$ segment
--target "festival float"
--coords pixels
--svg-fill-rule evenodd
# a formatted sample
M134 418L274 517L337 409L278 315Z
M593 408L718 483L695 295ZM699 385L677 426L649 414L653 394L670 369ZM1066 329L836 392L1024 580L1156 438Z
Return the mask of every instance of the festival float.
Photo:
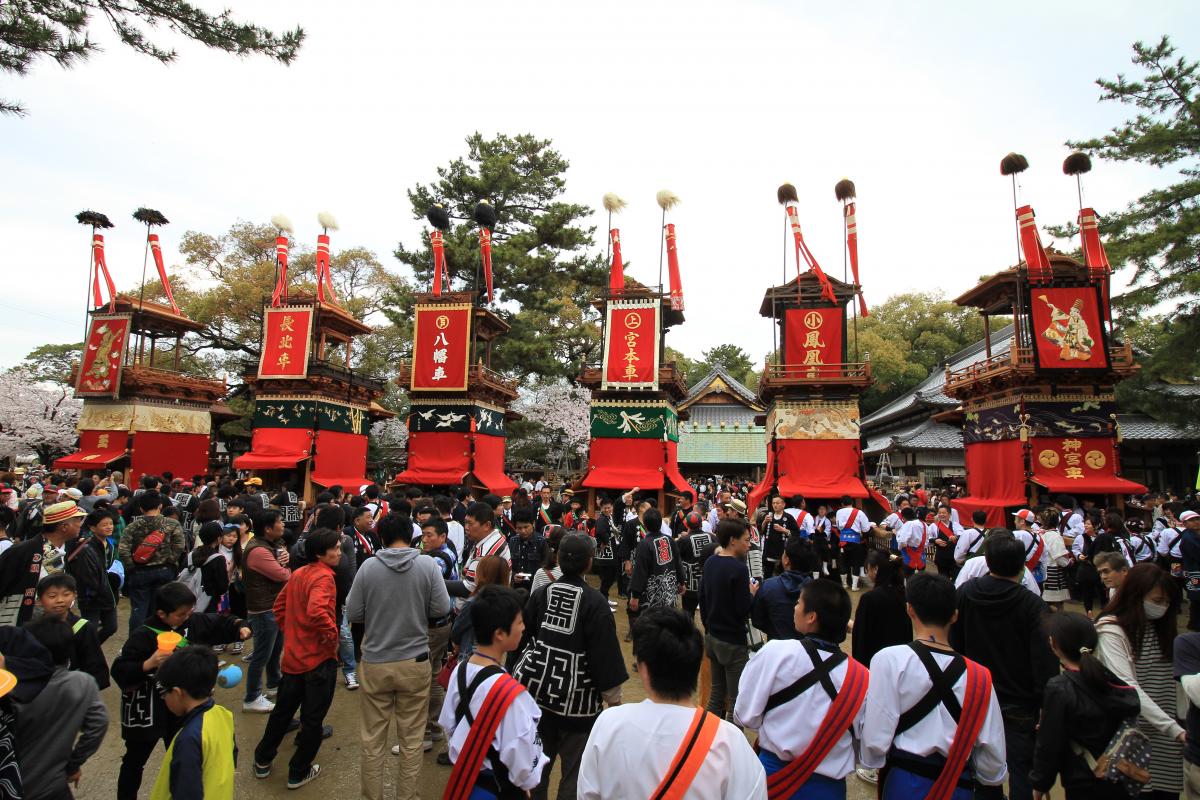
M145 264L139 298L117 293L107 262L103 231L114 226L105 214L84 210L75 219L92 229L89 273L88 320L82 355L73 377L75 396L84 401L79 421L79 450L54 461L54 469L77 469L84 472L112 469L124 470L128 484L134 485L145 475L160 475L166 471L185 479L208 473L214 416L232 416L222 402L226 392L225 381L192 377L181 372L182 339L203 326L184 315L175 301L163 261L159 238L152 230L169 222L159 211L140 207L132 216L147 227L146 256L152 255L167 304L145 300ZM165 352L159 349L164 342L170 346Z
M384 383L355 373L351 360L353 339L372 330L338 304L331 277L329 230L337 230L332 216L323 213L317 218L323 230L316 247L316 295L289 294L288 258L292 225L279 215L271 220L276 227L276 283L270 303L264 306L259 362L243 376L254 395L251 449L233 460L234 467L262 478L266 487L299 486L304 499L312 503L318 488L341 486L349 493L357 493L365 478L369 425L373 402L383 394Z
M656 196L663 213L662 240L669 267L669 291L663 292L661 258L658 287L653 289L625 277L619 229L612 227L612 216L626 205L614 194L605 195L604 204L609 213L610 279L608 288L593 303L602 316L602 365L584 370L579 382L591 391L589 456L581 487L587 494L586 507L594 509L601 489L610 496L637 487L643 492L657 492L658 507L665 517L686 495L694 501L694 492L678 468L679 417L676 407L689 390L674 362L664 362L666 330L684 321L684 304L674 224L666 224L666 214L679 200L673 193L663 189Z
M1078 220L1083 261L1043 246L1031 205L1017 206L1016 175L1029 167L1026 158L1012 152L1001 161L1001 174L1012 177L1018 241L1017 264L990 276L956 299L957 304L976 308L984 319L986 351L984 360L946 374L945 393L961 401L968 495L953 501L961 517L980 509L987 513L989 526L1008 527L1006 512L1021 507L1037 507L1044 494L1051 500L1059 494L1094 497L1100 507L1122 507L1125 495L1145 493L1147 487L1122 477L1120 465L1121 434L1116 422L1115 384L1137 372L1130 344L1114 342L1110 298L1110 268L1099 234L1096 212L1080 205ZM991 318L1012 317L1013 339L997 348L991 341ZM1064 161L1064 172L1077 178L1091 169L1089 158L1077 152Z
M491 248L497 217L494 207L481 201L472 212L479 229L481 267L484 280L483 291L452 291L443 238L451 223L447 210L437 203L427 211L434 270L430 292L416 294L413 321L413 359L401 363L396 383L408 391L410 400L407 468L394 478L396 483L429 487L469 487L478 495L489 493L508 496L517 485L505 473L506 421L518 417L507 409L517 398L517 385L492 369L493 345L511 327L489 307L494 300Z
M767 461L764 478L749 494L746 505L753 510L774 491L787 498L803 495L810 510L822 502L835 509L844 495L863 502L873 519L890 509L887 499L865 483L859 429L859 397L872 383L869 353L858 359L856 336L854 359L849 358L848 325L869 314L859 281L855 191L853 182L842 179L835 188L835 196L842 202L846 251L853 281L835 279L824 271L803 238L797 190L791 183L780 186L776 196L785 211L796 259L796 278L766 290L759 313L775 322L774 354L765 366L759 386L759 398L766 407Z

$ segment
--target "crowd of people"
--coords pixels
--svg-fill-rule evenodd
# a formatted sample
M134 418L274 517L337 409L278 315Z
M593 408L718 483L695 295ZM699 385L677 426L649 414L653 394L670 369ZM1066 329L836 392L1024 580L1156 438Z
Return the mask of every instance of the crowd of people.
M616 491L588 506L569 489L529 480L507 497L373 485L328 488L308 507L296 486L264 487L261 478L213 481L149 475L130 488L115 474L10 479L0 490L0 784L6 797L67 798L111 726L100 691L113 683L121 692L118 800L134 799L148 782L152 798L232 798L236 768L269 780L285 736L297 732L286 770L287 789L300 789L323 774L318 760L339 682L359 697L360 794L381 799L388 758L395 761L397 797L419 797L425 753L437 748L448 798L548 797L557 764L557 797L845 798L848 779L876 783L881 798L1047 797L1057 782L1069 798L1200 796L1200 632L1178 633L1183 598L1189 599L1189 632L1200 628L1200 513L1172 498L1144 498L1128 515L1067 496L998 521L980 510L963 519L949 494L909 486L877 520L852 498L810 506L803 497L772 496L759 510L746 508L747 480L704 479L676 505L660 509L658 492ZM235 716L212 696L232 665L245 670L241 713L267 715L263 735L240 763L236 757ZM623 705L623 687L636 671L648 699ZM634 663L623 657L616 616L626 614ZM142 773L161 742L166 754L153 781ZM101 646L124 627L121 648L110 664Z

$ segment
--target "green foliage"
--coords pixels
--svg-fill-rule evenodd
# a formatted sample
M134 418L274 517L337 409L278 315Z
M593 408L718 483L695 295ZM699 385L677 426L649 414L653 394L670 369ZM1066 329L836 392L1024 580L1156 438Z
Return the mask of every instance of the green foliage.
M39 346L26 355L23 361L9 370L10 373L23 373L38 382L50 382L60 384L69 384L72 364L81 361L82 343L73 344L47 344Z
M947 357L983 338L983 321L975 310L958 306L939 292L921 292L898 295L872 308L870 316L858 320L857 349L862 360L869 354L875 384L862 395L861 407L864 417L917 385L936 369L940 368ZM850 329L849 351L851 359L855 350L854 332ZM992 319L993 330L1006 324L1006 320Z
M667 346L665 350L665 361L670 362L674 361L686 384L691 387L709 373L709 367L704 361L691 359L679 351Z
M262 54L286 64L292 62L305 36L301 27L278 35L260 26L235 20L228 9L214 15L184 0L15 0L0 4L0 70L23 76L38 59L49 58L62 67L71 67L86 59L101 48L88 36L94 15L106 20L124 44L165 64L175 61L177 52L150 39L152 31L163 25L175 33L210 47L238 55ZM0 100L0 113L24 114L24 108L10 101Z
M1102 215L1101 226L1107 252L1115 268L1134 267L1130 291L1114 299L1121 334L1134 341L1144 370L1120 389L1123 405L1180 423L1194 421L1200 405L1154 390L1161 382L1194 381L1200 372L1200 317L1194 300L1200 292L1200 123L1200 65L1179 55L1166 35L1157 44L1135 43L1132 61L1140 74L1135 78L1098 79L1102 100L1129 106L1133 117L1102 136L1066 144L1102 159L1176 169L1180 178L1168 187L1151 190L1128 205L1123 211ZM1177 305L1162 318L1144 318L1145 311L1169 300ZM1065 237L1078 233L1074 223L1049 229L1054 236Z
M467 138L467 154L438 169L436 182L417 186L407 192L415 219L421 219L435 201L446 207L453 224L445 236L445 254L454 288L482 289L478 229L470 215L480 200L490 201L499 218L493 234L492 260L498 303L496 310L513 328L497 343L492 366L511 375L576 378L586 363L595 360L600 348L597 313L589 306L606 279L603 256L590 253L595 229L582 223L591 212L590 207L562 202L568 163L547 141L525 134L487 139L477 132ZM416 248L400 243L395 250L396 259L412 269L422 291L432 284L432 255L426 235ZM391 293L384 311L395 325L407 324L411 315L412 297Z
M735 379L753 391L757 389L758 377L757 368L750 355L737 345L731 344L723 344L704 351L702 355L703 361L708 369L722 368Z

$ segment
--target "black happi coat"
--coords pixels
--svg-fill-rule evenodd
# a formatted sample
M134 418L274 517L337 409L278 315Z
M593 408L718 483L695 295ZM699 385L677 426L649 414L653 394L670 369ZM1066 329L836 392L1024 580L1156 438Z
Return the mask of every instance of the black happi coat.
M674 607L678 585L684 583L684 574L675 544L671 537L658 532L650 532L637 546L634 552L630 591L631 596L639 599L640 608L655 607Z
M581 730L589 730L602 709L602 693L622 684L629 677L622 658L613 614L605 598L581 577L566 575L531 594L525 610L526 627L519 658L512 673L528 690L546 715L554 717L565 727Z

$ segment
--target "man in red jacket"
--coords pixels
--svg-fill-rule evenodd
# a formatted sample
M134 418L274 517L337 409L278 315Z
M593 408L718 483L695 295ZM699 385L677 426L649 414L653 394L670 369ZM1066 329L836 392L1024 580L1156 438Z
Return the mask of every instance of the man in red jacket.
M276 599L273 610L278 625L287 643L281 663L282 677L274 707L262 737L256 748L253 768L256 779L270 776L271 765L292 718L299 709L301 727L296 739L298 744L289 764L288 789L296 789L315 779L320 773L320 766L313 762L323 739L323 722L332 702L336 685L339 630L336 618L336 589L334 570L341 557L340 533L324 527L311 533L306 542L310 563L296 571Z

